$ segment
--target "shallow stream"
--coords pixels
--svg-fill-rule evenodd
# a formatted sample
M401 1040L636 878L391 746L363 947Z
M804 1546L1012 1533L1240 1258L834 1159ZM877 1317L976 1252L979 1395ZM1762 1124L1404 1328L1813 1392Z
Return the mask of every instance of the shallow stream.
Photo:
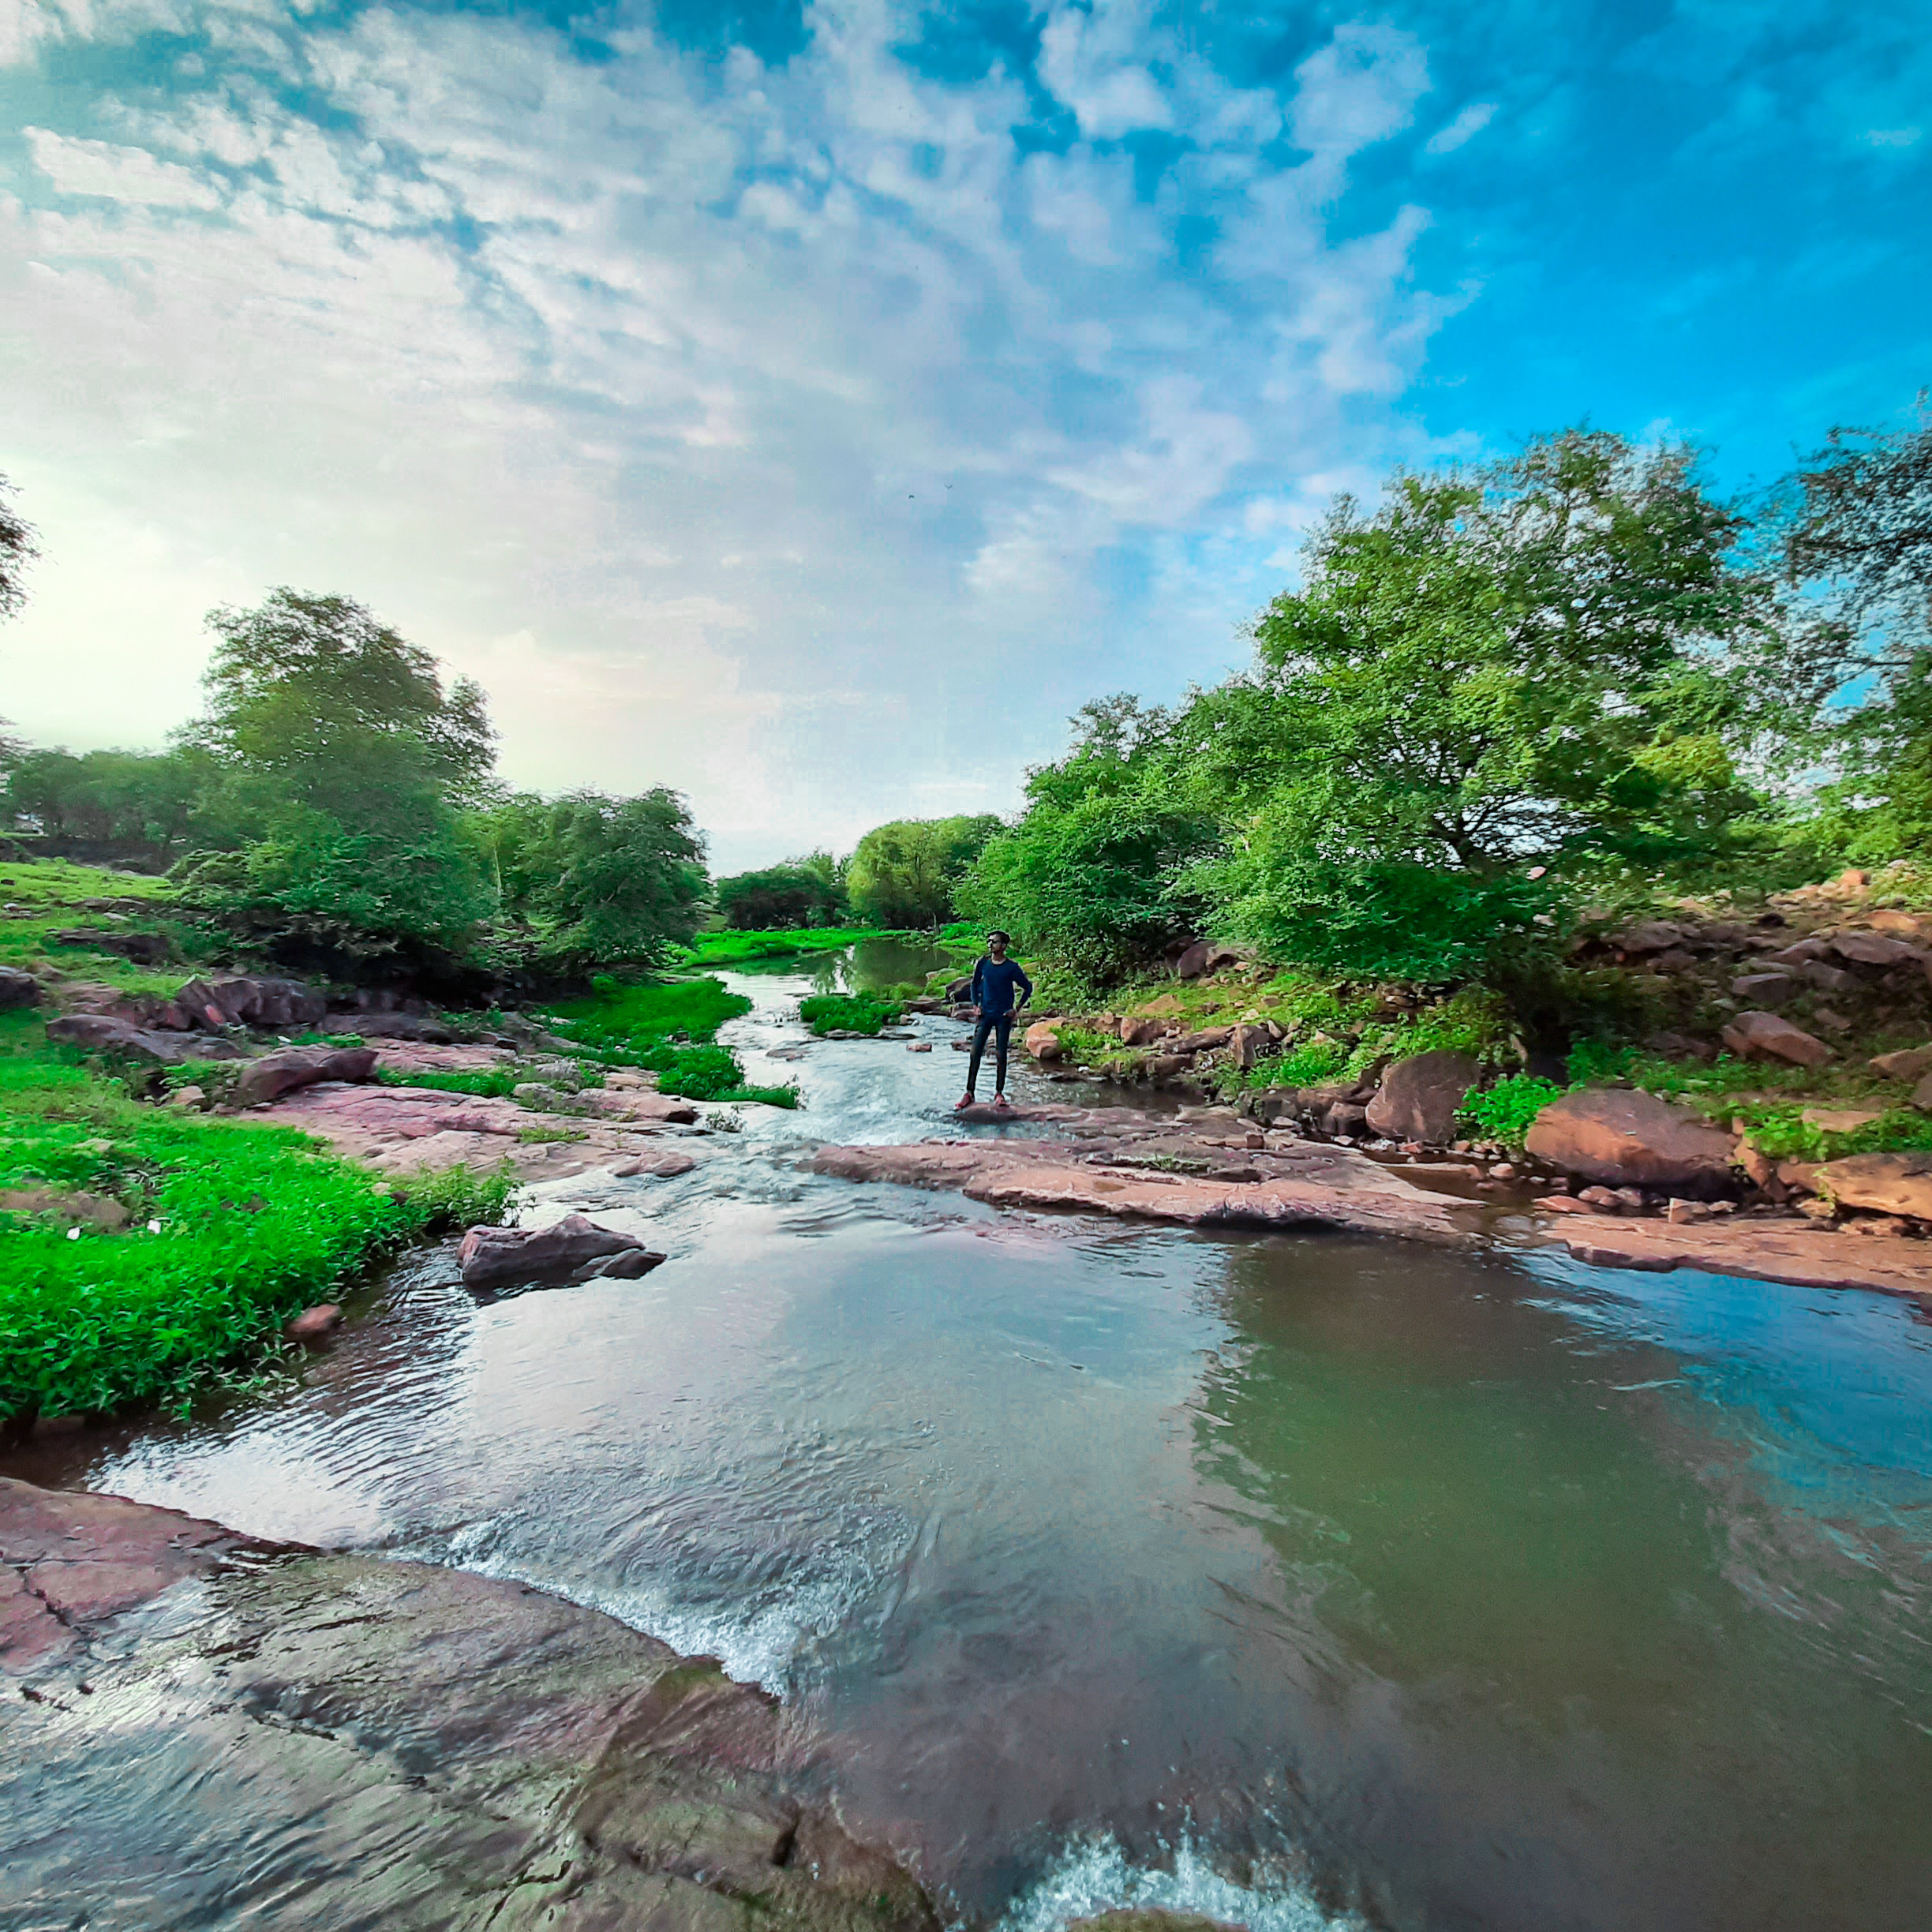
M551 1183L537 1214L582 1208L650 1236L672 1260L647 1278L473 1303L441 1254L399 1268L304 1384L204 1420L16 1457L8 1473L116 1490L270 1535L421 1556L541 1582L770 1686L807 1717L856 1830L897 1846L962 1919L1034 1932L1126 1900L1184 1906L1254 1926L1923 1932L1932 1915L1932 1327L1903 1302L1694 1275L1598 1272L1545 1254L1466 1255L1347 1237L1214 1237L984 1210L960 1199L814 1178L800 1159L813 1140L883 1142L947 1134L963 1069L949 1020L916 1021L927 1055L895 1040L805 1043L796 1001L831 976L878 983L924 970L912 955L733 979L758 1008L728 1032L757 1079L798 1079L805 1106L759 1116L683 1180ZM1077 1095L1017 1073L1014 1097Z

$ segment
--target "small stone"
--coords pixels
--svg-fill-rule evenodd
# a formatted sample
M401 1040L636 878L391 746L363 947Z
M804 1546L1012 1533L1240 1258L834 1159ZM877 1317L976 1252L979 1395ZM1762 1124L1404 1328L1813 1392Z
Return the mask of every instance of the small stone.
M200 1108L205 1106L208 1097L204 1090L199 1086L192 1084L177 1089L168 1096L167 1104L178 1108Z
M1591 1205L1580 1199L1562 1195L1552 1194L1537 1198L1533 1204L1537 1208L1558 1214L1576 1214L1591 1212Z
M932 1043L922 1041L914 1041L908 1043L907 1050L909 1053L923 1054L933 1052Z
M1502 1161L1491 1169L1491 1177L1496 1180L1506 1181L1518 1178L1518 1170L1514 1164Z
M1576 1197L1578 1203L1604 1212L1616 1212L1620 1204L1617 1193L1608 1188L1601 1185L1593 1185L1582 1189Z
M287 1339L309 1346L314 1346L326 1339L342 1322L344 1312L338 1305L324 1304L305 1309L285 1324L282 1332Z
M1806 1196L1795 1204L1796 1211L1808 1219L1818 1222L1836 1222L1838 1211L1833 1205L1815 1196Z
M1769 1009L1781 1005L1794 992L1795 983L1790 975L1780 972L1741 974L1730 983L1732 994L1758 1008Z
M1689 1224L1709 1219L1713 1211L1709 1204L1674 1198L1668 1203L1665 1218L1668 1222L1676 1225Z
M1911 1233L1911 1223L1899 1218L1879 1215L1859 1215L1841 1223L1847 1232L1863 1235L1903 1237Z
M1823 1133L1843 1135L1854 1133L1883 1118L1885 1109L1809 1106L1802 1110L1801 1121Z
M1848 1018L1830 1008L1821 1005L1815 1008L1812 1015L1814 1024L1833 1033L1843 1033L1850 1030L1852 1023Z
M1625 1186L1612 1190L1616 1202L1623 1211L1633 1214L1643 1212L1649 1204L1646 1197L1639 1189Z

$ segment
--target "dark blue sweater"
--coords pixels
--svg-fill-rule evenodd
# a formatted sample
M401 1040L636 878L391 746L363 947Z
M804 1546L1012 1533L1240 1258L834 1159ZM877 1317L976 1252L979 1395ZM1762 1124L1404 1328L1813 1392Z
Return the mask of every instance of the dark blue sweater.
M1012 1011L1015 1005L1013 993L1017 986L1026 998L1031 998L1033 986L1017 962L1010 958L996 962L989 956L982 957L975 967L972 984L972 999L984 1015L996 1017Z

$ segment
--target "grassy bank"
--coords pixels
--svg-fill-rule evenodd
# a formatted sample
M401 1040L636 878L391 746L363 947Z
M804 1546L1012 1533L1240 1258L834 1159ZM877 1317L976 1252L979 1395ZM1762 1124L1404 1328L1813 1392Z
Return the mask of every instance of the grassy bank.
M200 935L175 918L176 894L165 880L58 860L0 863L0 964L45 975L51 973L110 984L128 991L170 994L193 974L191 960L202 943ZM160 933L176 959L164 965L140 965L110 949L107 941L131 933ZM57 942L52 934L67 930L99 932L104 943L99 945Z
M0 1189L13 1204L0 1217L0 1421L186 1402L215 1370L258 1357L288 1315L330 1295L376 1258L438 1227L500 1218L513 1185L507 1177L451 1173L411 1185L405 1198L291 1130L212 1119L133 1102L121 1086L48 1043L37 1018L0 1015Z
M827 928L760 931L723 930L700 935L691 948L672 949L676 964L690 968L732 967L784 958L807 957L837 951L869 939L912 938L915 935L879 928Z
M627 985L602 979L592 996L558 1006L552 1015L564 1033L590 1056L608 1064L632 1066L656 1073L660 1091L701 1101L747 1101L791 1108L798 1103L796 1087L747 1085L742 1065L730 1049L715 1043L721 1024L751 1010L751 1000L731 992L715 977Z

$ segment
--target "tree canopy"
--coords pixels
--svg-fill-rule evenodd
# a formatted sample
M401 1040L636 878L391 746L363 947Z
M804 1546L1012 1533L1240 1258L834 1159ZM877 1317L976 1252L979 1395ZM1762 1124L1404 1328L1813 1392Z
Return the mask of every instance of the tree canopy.
M954 895L967 867L1002 825L995 814L892 822L874 829L859 840L847 867L846 891L853 913L871 925L894 929L942 925L955 916Z

